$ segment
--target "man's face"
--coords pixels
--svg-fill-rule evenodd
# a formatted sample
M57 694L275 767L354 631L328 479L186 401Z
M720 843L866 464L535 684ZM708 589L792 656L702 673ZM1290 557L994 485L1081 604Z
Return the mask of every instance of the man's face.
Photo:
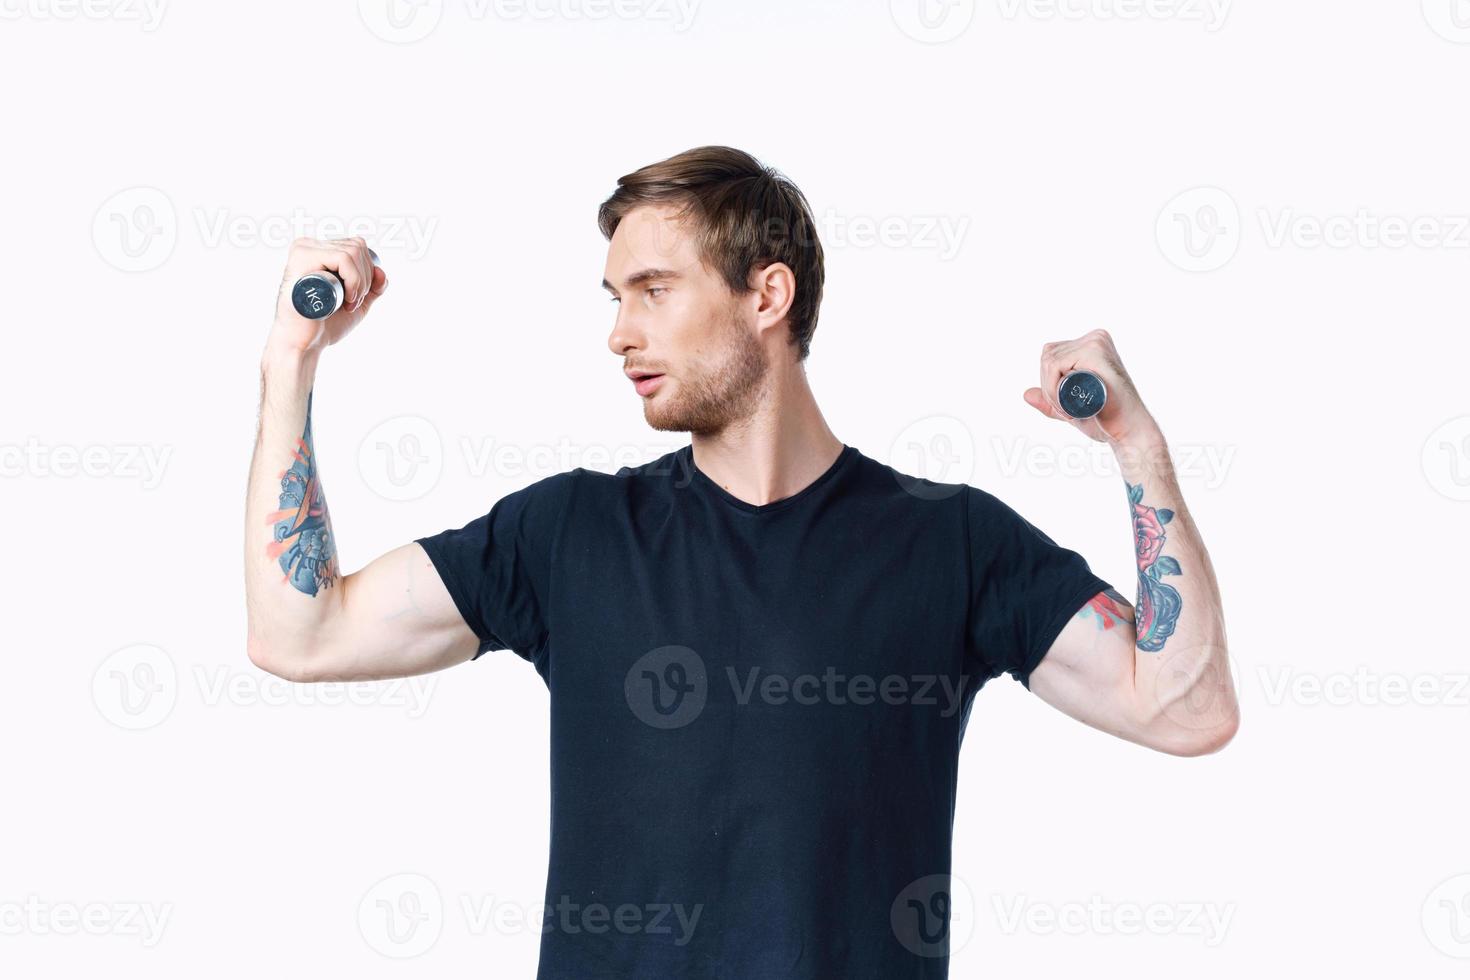
M755 327L755 295L734 296L719 275L701 262L693 239L671 208L651 205L635 209L621 221L610 243L603 284L612 294L618 313L608 342L626 372L662 375L650 382L629 383L643 403L645 419L654 429L712 435L752 413L767 375L768 361Z

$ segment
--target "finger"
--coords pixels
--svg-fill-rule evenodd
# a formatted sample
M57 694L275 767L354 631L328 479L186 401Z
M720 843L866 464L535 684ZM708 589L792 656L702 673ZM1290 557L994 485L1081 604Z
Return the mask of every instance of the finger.
M1023 392L1023 399L1034 408L1047 417L1068 420L1067 416L1052 408L1044 394L1041 388L1030 388Z
M366 299L374 280L373 271L373 264L368 246L364 238L358 236L352 239L354 246L354 253L357 259L361 277L360 282L362 289L356 299L359 305Z
M345 306L354 294L353 289L361 281L356 261L350 253L338 244L310 239L299 239L293 248L289 264L291 268L289 278L293 280L304 274L319 270L331 271L343 284Z
M364 316L369 312L379 296L382 292L369 292L361 303L353 312Z
M370 283L368 297L375 297L380 295L386 290L387 284L387 276L385 271L381 267L373 265L369 267Z
M365 296L360 309L364 312L369 309L373 304L385 291L387 283L386 274L379 268L373 267L371 271L373 275L372 284Z
M337 275L342 280L344 291L343 309L353 309L364 291L362 287L362 274L357 261L351 250L345 248L337 251L334 256L338 264Z
M1051 416L1057 418L1068 418L1062 410L1057 398L1057 393L1061 380L1069 368L1070 359L1065 356L1065 348L1060 344L1042 355L1040 370L1040 390Z
M386 288L386 273L379 267L370 263L367 270L367 277L364 281L367 286L354 309L365 311L377 297L381 295Z
M345 296L343 305L354 310L360 305L371 281L371 261L368 255L365 240L359 236L331 240L332 245L347 254L351 262L353 271L352 284L349 288L344 277Z

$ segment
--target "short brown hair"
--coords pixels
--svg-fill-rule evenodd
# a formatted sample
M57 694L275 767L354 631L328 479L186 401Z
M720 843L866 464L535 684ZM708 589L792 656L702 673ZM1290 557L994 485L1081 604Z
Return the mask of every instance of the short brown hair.
M617 190L599 207L598 222L602 234L610 241L622 219L637 207L654 204L680 205L679 217L692 216L701 259L719 273L734 294L750 293L750 273L780 261L791 267L796 278L796 291L788 314L791 344L798 348L798 361L806 359L817 323L824 282L824 256L807 199L792 181L747 153L727 146L707 146L692 149L619 178Z

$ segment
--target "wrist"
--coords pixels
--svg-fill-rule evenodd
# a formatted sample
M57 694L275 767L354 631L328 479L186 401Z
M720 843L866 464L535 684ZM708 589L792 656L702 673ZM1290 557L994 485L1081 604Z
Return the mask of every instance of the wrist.
M261 367L262 373L283 377L294 377L302 379L310 379L314 375L319 356L319 350L304 350L279 341L273 337L267 341L261 356Z
M1155 473L1172 465L1168 445L1157 425L1151 421L1123 438L1112 443L1112 447L1125 477L1139 477L1148 473Z

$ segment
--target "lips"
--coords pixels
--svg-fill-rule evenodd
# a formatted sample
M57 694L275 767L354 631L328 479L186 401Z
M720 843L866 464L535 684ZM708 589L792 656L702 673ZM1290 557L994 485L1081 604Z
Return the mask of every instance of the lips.
M639 396L646 396L652 393L662 382L663 375L637 372L630 375Z

